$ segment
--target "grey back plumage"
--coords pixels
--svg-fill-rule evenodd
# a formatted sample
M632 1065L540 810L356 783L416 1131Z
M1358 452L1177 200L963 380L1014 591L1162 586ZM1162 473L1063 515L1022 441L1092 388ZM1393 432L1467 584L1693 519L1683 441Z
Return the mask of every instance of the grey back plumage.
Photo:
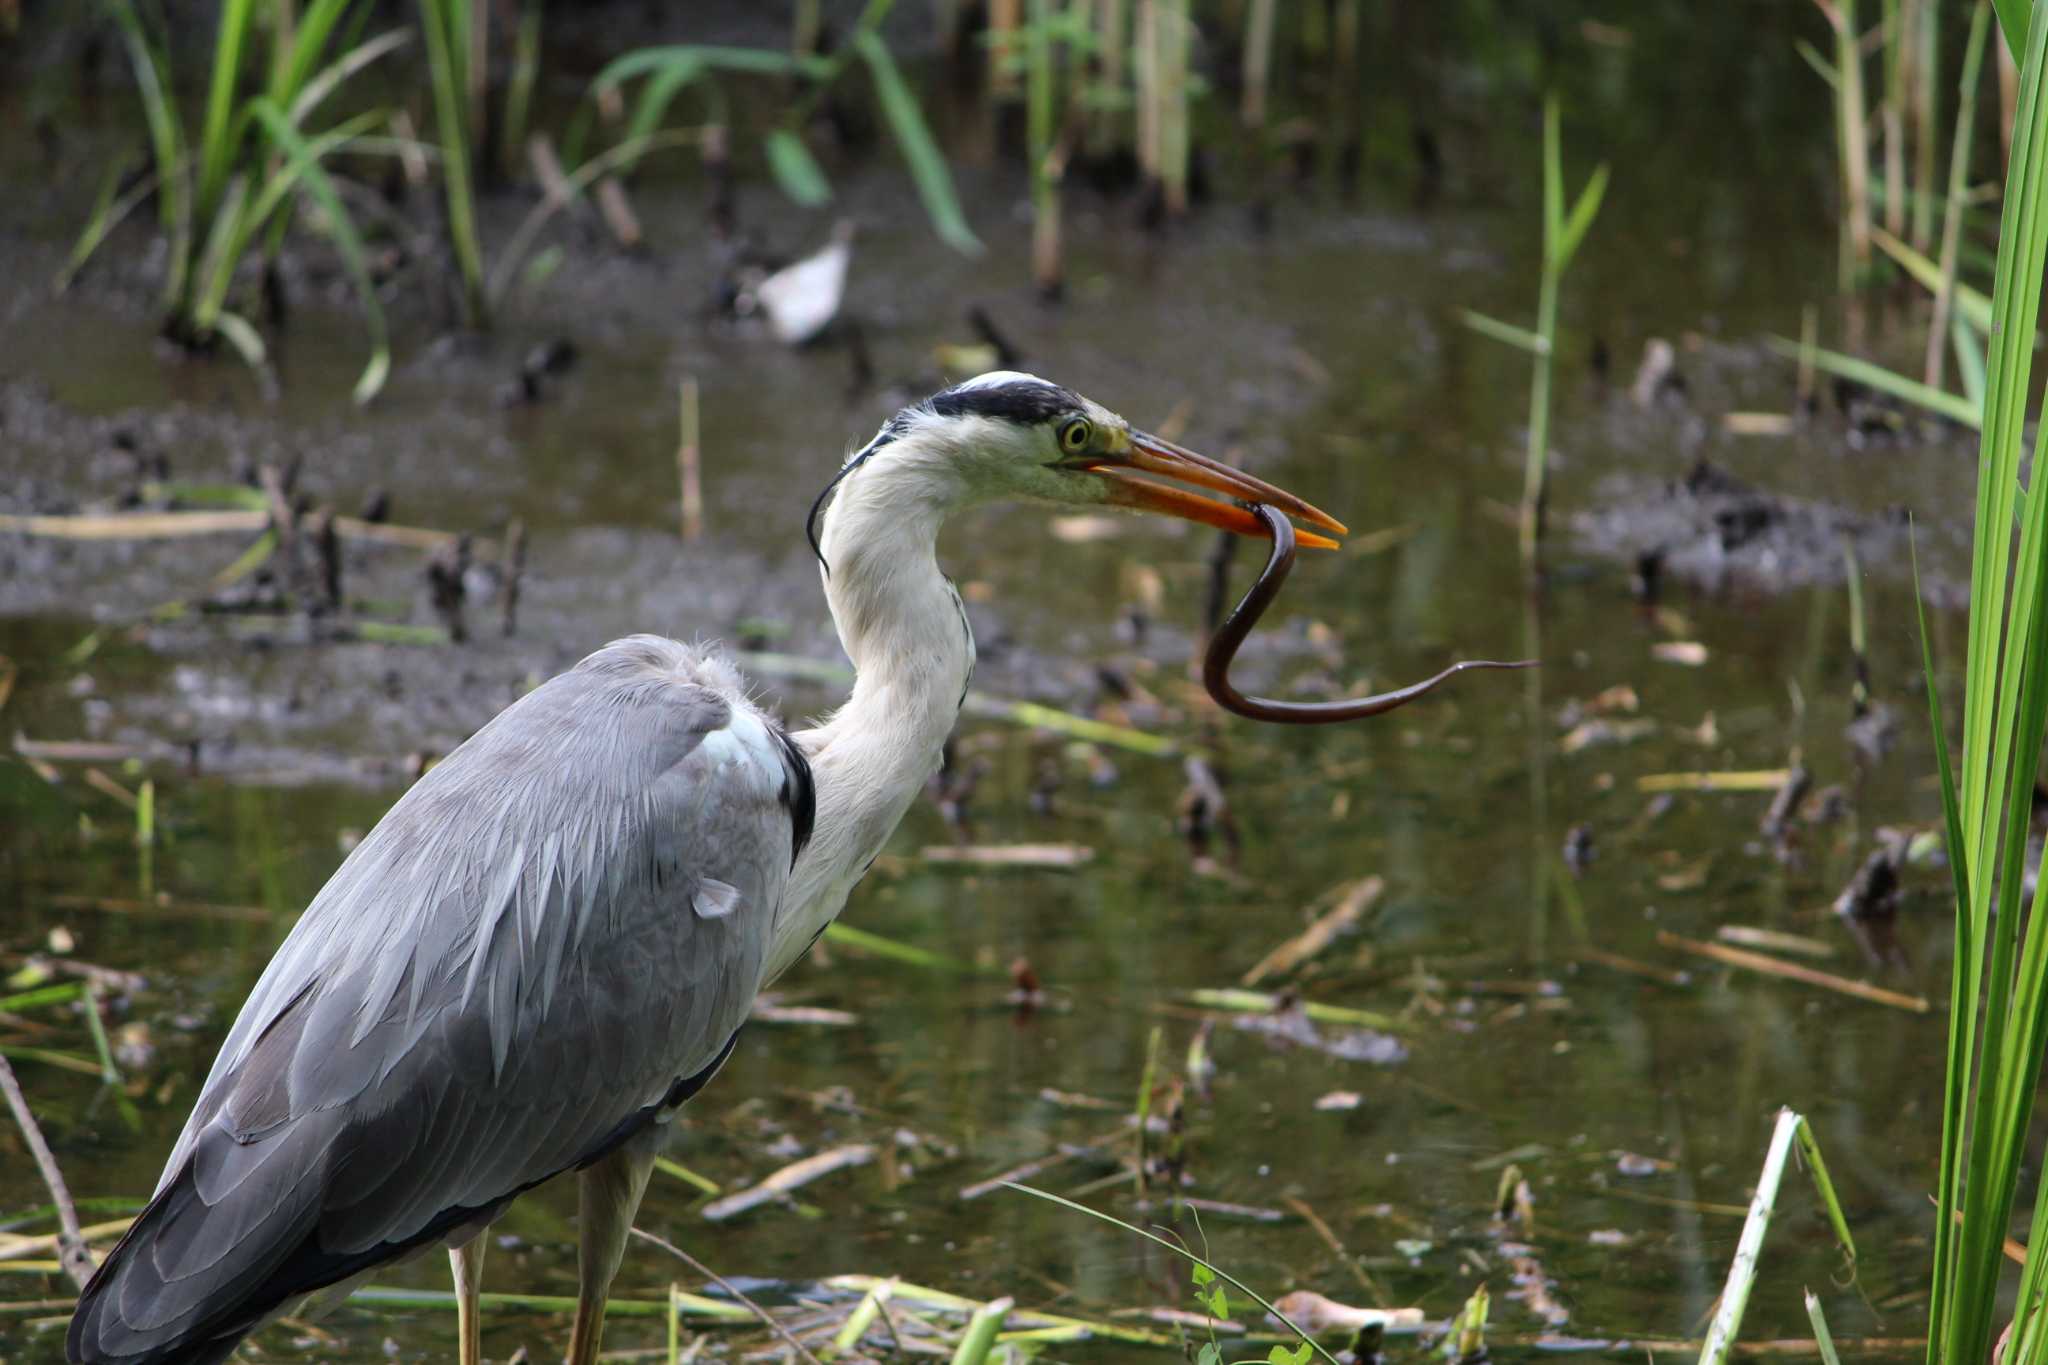
M715 655L640 635L612 644L513 704L423 777L353 851L279 947L225 1041L151 1203L83 1295L68 1340L73 1360L131 1362L214 1359L283 1303L487 1219L521 1190L599 1157L688 1091L722 1059L747 1013L809 815L809 771L787 737L748 702L738 676Z

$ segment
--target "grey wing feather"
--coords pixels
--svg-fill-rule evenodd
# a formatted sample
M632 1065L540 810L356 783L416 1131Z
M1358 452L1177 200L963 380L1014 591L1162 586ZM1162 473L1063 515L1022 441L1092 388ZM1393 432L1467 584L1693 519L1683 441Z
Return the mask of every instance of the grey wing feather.
M84 1295L71 1335L74 1360L200 1359L199 1346L243 1332L277 1303L256 1300L328 1282L492 1212L520 1190L596 1156L688 1079L714 1066L746 1017L808 814L808 772L787 739L747 703L738 678L723 662L667 640L638 636L607 647L512 705L414 785L349 857L283 942L235 1022L166 1168L154 1202Z

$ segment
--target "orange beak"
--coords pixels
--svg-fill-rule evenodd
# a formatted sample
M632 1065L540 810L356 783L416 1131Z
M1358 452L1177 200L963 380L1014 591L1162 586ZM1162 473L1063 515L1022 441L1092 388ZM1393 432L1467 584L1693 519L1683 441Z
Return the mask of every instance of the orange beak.
M1265 538L1263 524L1242 504L1266 504L1285 512L1290 518L1341 536L1347 527L1319 509L1293 495L1234 468L1144 432L1132 430L1128 450L1119 454L1089 456L1077 466L1112 482L1106 501L1109 505L1158 513L1216 527L1242 536ZM1339 541L1307 529L1297 531L1297 543L1305 548L1336 549ZM1210 498L1139 475L1151 475L1227 495L1231 502Z

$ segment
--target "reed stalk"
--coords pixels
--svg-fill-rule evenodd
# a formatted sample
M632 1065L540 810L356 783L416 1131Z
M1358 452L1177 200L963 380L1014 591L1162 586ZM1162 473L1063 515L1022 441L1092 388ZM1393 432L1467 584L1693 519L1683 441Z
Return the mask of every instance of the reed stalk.
M1940 276L1934 299L1927 341L1923 380L1930 388L1941 389L1945 387L1945 359L1950 342L1949 319L1954 298L1962 213L1968 188L1971 144L1976 118L1977 89L1981 83L1982 58L1989 27L1990 12L1988 0L1978 0L1973 11L1962 71L1957 119L1952 142L1938 262Z
M1057 95L1053 28L1054 14L1051 0L1031 0L1031 17L1026 35L1027 77L1027 137L1033 218L1032 271L1035 285L1042 299L1057 299L1062 288L1061 221L1060 183L1063 167L1054 139Z
M1000 102L1014 99L1018 92L1018 72L1014 56L1016 32L1022 18L1022 0L989 0L987 15L988 69L989 89L992 99Z
M1159 140L1160 174L1165 208L1170 217L1184 216L1188 207L1188 183L1191 148L1189 121L1189 60L1193 30L1189 0L1163 0L1156 19L1155 38L1158 43L1160 76L1158 91L1161 102Z
M477 35L490 0L419 0L419 19L426 41L431 86L440 146L447 225L460 276L461 315L466 326L484 329L490 321L482 253L477 232L471 171L480 116L475 75Z
M1598 213L1608 180L1608 166L1598 166L1567 212L1564 198L1559 104L1554 93L1545 100L1543 136L1543 240L1536 325L1534 332L1469 311L1462 316L1468 327L1528 352L1532 359L1531 398L1525 450L1524 485L1519 517L1520 544L1525 563L1534 567L1540 550L1547 499L1548 430L1559 290L1565 272Z
M1860 39L1856 18L1856 0L1815 0L1834 32L1837 141L1842 215L1837 287L1843 294L1852 293L1870 266L1869 152Z
M515 32L511 69L507 87L499 141L500 173L509 178L517 174L526 143L526 133L540 62L544 0L523 0Z
M1884 94L1881 109L1885 179L1885 226L1895 237L1903 238L1907 230L1907 201L1905 139L1910 30L1905 11L1911 0L1884 0L1881 7L1883 36Z
M2048 245L2048 104L2042 85L2048 57L2048 0L2035 0L2022 28L2016 0L2000 0L1997 11L2008 45L2022 46L1994 283L1974 533L1960 774L1951 765L1923 616L1922 649L1956 901L1941 1153L1937 1180L1928 1360L1931 1364L1989 1359L2001 1304L2015 1303L2003 1358L2006 1365L2034 1365L2043 1359L2042 1295L2048 1291L2048 1238L2030 1238L2015 1300L2005 1297L2003 1249L2028 1156L2037 1085L2048 1040L2048 925L2024 903L2028 831L2048 714L2048 606L2048 482L2021 482L2034 344ZM2048 1182L2038 1182L2032 1226L2048 1226Z
M1275 0L1251 0L1247 10L1243 56L1240 122L1247 130L1260 131L1265 127L1276 9Z
M1165 0L1135 0L1135 22L1131 54L1136 98L1135 119L1135 154L1141 178L1149 193L1158 192L1161 180L1161 109L1158 41L1159 9Z
M1127 61L1129 0L1100 0L1096 28L1094 126L1091 132L1091 145L1099 149L1113 145L1118 103L1124 96L1125 72Z
M1939 0L1908 0L1909 24L1913 34L1913 61L1911 67L1911 108L1915 164L1913 177L1912 220L1912 243L1923 252L1931 246L1936 189L1937 115L1936 93L1939 85L1941 16Z

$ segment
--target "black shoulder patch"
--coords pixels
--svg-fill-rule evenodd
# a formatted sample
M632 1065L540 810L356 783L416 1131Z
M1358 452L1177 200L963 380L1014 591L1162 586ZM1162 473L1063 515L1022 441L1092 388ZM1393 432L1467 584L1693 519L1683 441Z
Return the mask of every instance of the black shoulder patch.
M811 839L815 822L816 798L812 769L806 757L784 729L774 725L771 730L783 750L785 762L785 779L778 796L784 807L789 811L792 822L792 865Z
M1000 384L956 387L935 394L928 402L932 412L945 417L975 415L1029 425L1043 423L1082 407L1079 397L1063 387L1043 381L1020 380Z

